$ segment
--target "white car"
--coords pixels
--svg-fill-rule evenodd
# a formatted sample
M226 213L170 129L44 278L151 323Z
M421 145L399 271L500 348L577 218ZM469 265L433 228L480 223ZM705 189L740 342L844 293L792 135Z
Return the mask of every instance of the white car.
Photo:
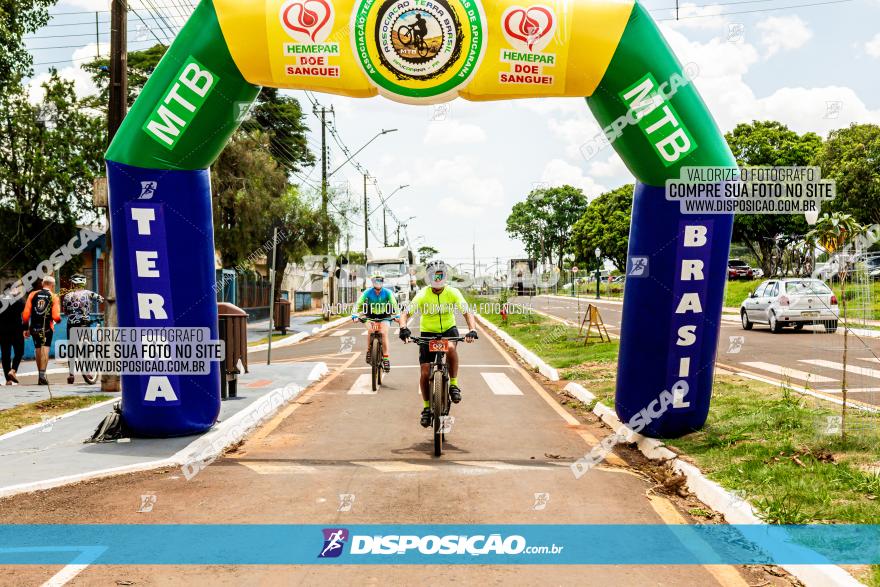
M769 324L771 332L778 333L783 327L791 325L798 331L806 325L823 325L826 332L832 333L837 330L839 317L838 300L830 288L822 280L805 278L784 278L765 281L742 302L740 309L742 329L751 330L754 324Z
M760 268L754 268L753 271L753 278L755 279L759 279L764 277L764 273L762 269Z

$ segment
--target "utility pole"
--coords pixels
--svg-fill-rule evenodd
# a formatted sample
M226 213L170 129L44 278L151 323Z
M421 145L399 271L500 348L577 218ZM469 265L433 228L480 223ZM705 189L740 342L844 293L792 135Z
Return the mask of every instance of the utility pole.
M386 248L388 245L387 226L386 209L383 205L382 211L383 209L383 244Z
M363 186L364 208L364 234L365 238L364 253L364 261L366 266L367 256L367 250L369 246L369 217L367 189L367 182L368 176L365 172L363 175Z
M99 22L99 14L96 10L95 15L95 22L96 44L96 50L97 58L100 59L100 45Z
M274 308L275 302L274 297L274 293L276 278L276 273L275 269L276 263L277 240L278 230L277 225L273 231L272 264L270 270L270 289L269 312L268 338L267 357L267 365L271 365L271 356L272 336L274 325Z
M326 135L326 113L334 114L332 106L329 110L321 105L320 110L315 106L314 113L320 116L321 124L321 160L322 170L321 193L321 203L323 230L323 253L329 253L330 244L327 232L329 224L328 219L328 165Z
M322 166L321 197L322 253L329 254L331 246L329 235L328 196L328 164L326 136L326 115L328 111L332 114L334 109L321 106L319 111L316 106L314 112L317 116L320 111L321 129L321 162ZM331 271L324 279L322 286L322 314L325 321L329 321L330 313L330 307L334 302L334 277Z
M127 0L111 0L110 77L108 115L108 145L120 127L127 111L127 98L128 94L127 79ZM109 201L106 211L105 258L104 262L105 296L105 327L117 327L118 323L113 272ZM101 390L113 392L120 390L120 379L118 375L102 375Z

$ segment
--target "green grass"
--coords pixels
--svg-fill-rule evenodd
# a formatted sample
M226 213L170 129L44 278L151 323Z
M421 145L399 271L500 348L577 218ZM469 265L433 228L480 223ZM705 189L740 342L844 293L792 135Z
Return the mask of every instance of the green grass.
M848 443L843 445L838 434L826 434L828 418L840 414L836 407L777 387L732 376L716 377L712 406L707 423L701 430L667 443L683 451L711 478L727 488L739 491L768 523L790 524L813 523L843 523L866 524L880 521L880 476L863 471L860 466L877 465L880 458L877 448L880 444L880 417L851 410L848 414Z
M497 326L501 327L530 350L537 354L552 367L562 370L571 370L586 362L596 362L609 363L616 360L618 345L618 341L592 343L584 345L584 335L578 335L578 328L571 327L533 312L527 313L510 313L506 322L499 313L487 313L483 312L482 316ZM490 301L485 298L477 298L469 301L478 303ZM568 374L564 372L560 376Z
M747 298L750 292L754 291L764 280L728 280L725 292L724 306L727 307L739 308L740 304Z
M38 423L46 419L89 406L112 398L112 396L99 394L98 395L76 396L65 396L22 405L0 411L0 435L16 430L26 426Z

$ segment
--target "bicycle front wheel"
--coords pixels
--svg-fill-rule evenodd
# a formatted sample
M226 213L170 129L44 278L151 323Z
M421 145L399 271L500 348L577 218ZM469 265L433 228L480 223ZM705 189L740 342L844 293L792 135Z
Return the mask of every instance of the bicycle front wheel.
M380 383L381 385L381 376L380 372L381 370L379 342L378 338L373 337L371 343L370 352L372 380L372 391L376 392Z
M409 27L404 25L398 28L397 32L398 40L405 46L410 45L413 39L412 33Z
M430 388L431 390L431 403L434 443L434 456L438 457L442 455L442 450L444 437L443 430L443 416L446 411L445 399L446 395L445 383L442 371L436 370L432 375Z

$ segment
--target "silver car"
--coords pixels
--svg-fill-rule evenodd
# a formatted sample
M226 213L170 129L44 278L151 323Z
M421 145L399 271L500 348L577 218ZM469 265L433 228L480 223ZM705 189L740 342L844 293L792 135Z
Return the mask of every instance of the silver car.
M769 324L771 332L778 333L783 327L791 325L798 331L806 325L823 325L826 332L832 333L837 330L839 315L837 298L829 287L821 280L805 278L783 278L764 281L742 302L740 309L741 320L743 329L750 330L754 324Z

